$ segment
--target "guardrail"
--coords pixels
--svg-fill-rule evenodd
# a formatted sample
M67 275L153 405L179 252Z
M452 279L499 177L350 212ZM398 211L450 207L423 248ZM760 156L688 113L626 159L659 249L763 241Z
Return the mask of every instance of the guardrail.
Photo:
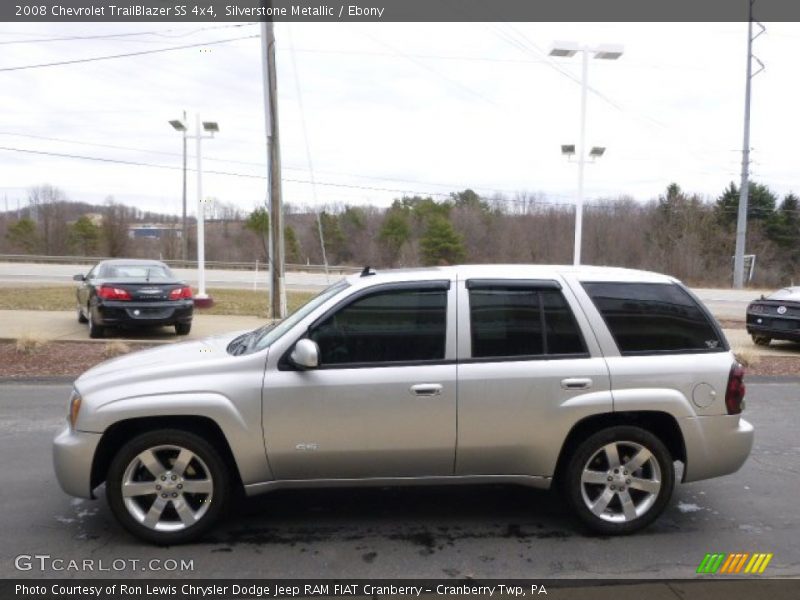
M34 263L53 264L80 264L93 265L104 260L114 260L110 257L64 256L30 255L18 254L0 254L0 262ZM265 264L259 261L246 262L226 261L205 261L205 269L235 270L264 270ZM318 273L325 273L325 265L298 264L286 263L286 271L302 271ZM168 266L179 269L197 269L197 261L169 260L161 260ZM329 265L327 270L331 273L346 274L361 272L361 268L343 265Z

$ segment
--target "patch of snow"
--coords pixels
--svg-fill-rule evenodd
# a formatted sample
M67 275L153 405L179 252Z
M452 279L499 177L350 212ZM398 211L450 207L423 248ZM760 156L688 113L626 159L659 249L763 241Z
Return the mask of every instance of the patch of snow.
M677 508L683 513L698 512L696 511L704 510L696 504L683 502L678 502Z

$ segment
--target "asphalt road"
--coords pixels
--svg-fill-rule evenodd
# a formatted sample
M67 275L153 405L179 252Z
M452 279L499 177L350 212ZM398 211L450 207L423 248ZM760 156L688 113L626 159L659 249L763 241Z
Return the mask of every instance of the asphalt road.
M141 565L152 559L192 560L194 570L180 575L196 577L525 577L691 577L706 552L774 552L767 574L774 576L800 576L798 488L800 453L798 403L799 383L748 384L747 418L757 427L754 453L740 472L723 478L679 486L666 513L648 530L627 538L586 537L553 494L509 486L279 492L243 502L204 542L182 547L158 548L140 544L117 527L103 499L92 501L73 499L62 493L55 482L50 459L50 441L63 422L69 385L0 385L0 449L2 481L0 488L0 577L108 577L110 573L42 570L35 563L30 571L16 571L14 563L18 554L41 555L68 560L101 560L138 559L143 562L110 575L133 577L164 577L166 573L143 570Z
M37 263L18 263L0 262L0 285L75 285L72 277L77 273L86 274L92 266ZM239 270L206 269L206 286L210 288L268 289L269 276L262 263L257 270ZM298 291L313 291L321 289L341 279L344 275L332 270L329 274L314 272L286 272L286 288ZM196 269L173 269L176 276L193 285L197 286L198 274Z
M77 273L86 273L90 268L85 265L72 265L0 262L0 286L23 285L42 285L65 284L73 285L72 276ZM718 318L743 320L747 304L762 293L768 293L772 290L742 290L697 288L693 290ZM267 289L268 275L263 269L258 271L210 269L206 270L207 287L212 288L218 287L248 289ZM324 273L286 272L286 288L299 291L315 291L339 280L344 276L332 271L328 277ZM197 283L197 269L174 269L177 276L194 285Z

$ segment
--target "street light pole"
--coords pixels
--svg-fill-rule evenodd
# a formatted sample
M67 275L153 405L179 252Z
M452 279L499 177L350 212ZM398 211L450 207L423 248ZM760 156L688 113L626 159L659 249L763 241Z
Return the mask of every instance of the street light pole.
M201 127L201 119L199 113L196 116L196 158L197 164L196 168L197 180L197 251L198 277L198 293L195 298L197 303L198 299L201 303L207 302L208 298L205 287L205 261L204 238L204 230L205 210L202 194L202 168L201 145L202 138Z
M580 130L578 164L578 183L576 201L576 217L573 262L577 267L581 261L582 239L583 204L586 137L587 96L588 86L588 50L584 47L582 50L582 77Z
M184 109L182 120L173 120L169 121L170 125L177 131L182 133L182 148L183 152L182 157L182 163L183 167L182 172L182 227L181 234L182 258L184 262L188 260L188 234L187 209L187 130L188 132L186 111Z
M183 150L183 170L182 193L182 258L185 263L188 259L188 233L187 210L187 130L185 126L182 128ZM183 123L185 124L187 116L185 109L183 112Z
M597 59L616 60L624 53L621 45L606 45L594 46L580 45L574 42L556 42L551 49L550 56L569 58L580 52L582 61L581 93L579 146L577 150L578 156L578 181L576 195L576 213L573 261L574 265L581 265L583 211L584 195L584 175L586 159L586 132L587 110L588 80L588 60L590 52Z

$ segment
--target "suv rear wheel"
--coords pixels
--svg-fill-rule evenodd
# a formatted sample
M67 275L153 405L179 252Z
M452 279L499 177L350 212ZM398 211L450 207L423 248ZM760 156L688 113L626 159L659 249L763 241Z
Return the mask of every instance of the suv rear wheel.
M762 335L752 335L752 339L755 344L761 346L769 346L771 339L770 337Z
M109 469L106 486L107 498L113 513L126 529L141 539L162 545L188 542L199 537L211 527L221 514L230 496L230 479L224 462L215 448L196 434L180 430L161 430L143 434L126 443L114 458Z
M570 457L563 482L567 499L579 518L593 531L603 534L625 534L634 532L648 525L663 511L672 493L674 485L674 469L672 457L660 439L642 428L630 426L615 426L600 431L592 435L578 446Z

